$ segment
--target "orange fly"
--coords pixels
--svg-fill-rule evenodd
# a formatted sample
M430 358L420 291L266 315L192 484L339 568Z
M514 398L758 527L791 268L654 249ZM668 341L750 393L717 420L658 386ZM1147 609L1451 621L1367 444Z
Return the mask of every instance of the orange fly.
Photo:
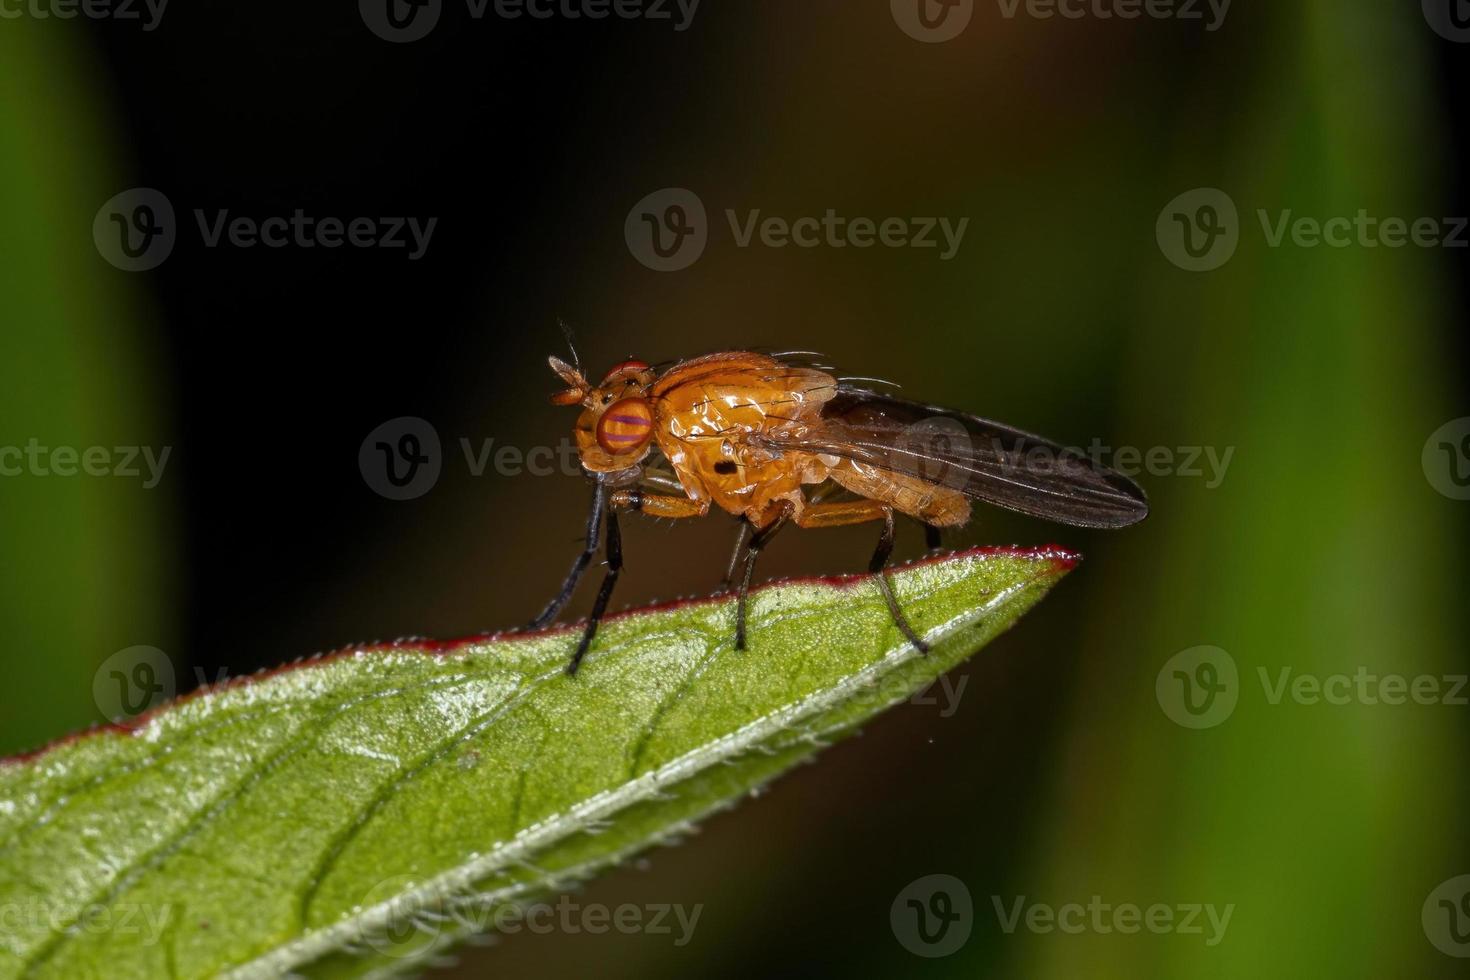
M570 598L605 536L607 572L567 671L575 674L597 630L622 566L618 511L632 511L664 518L704 517L713 505L742 518L742 527L725 581L729 587L748 528L752 530L739 586L735 646L745 649L746 598L758 554L788 522L807 529L879 521L883 529L869 568L899 630L921 652L928 647L908 624L883 573L894 544L896 511L923 523L930 549L939 545L939 529L960 526L970 518L972 499L1073 526L1105 528L1128 526L1148 515L1147 497L1133 481L1073 451L999 423L870 391L798 356L737 351L708 355L658 370L639 360L625 361L592 386L579 369L553 355L550 366L568 387L552 397L553 404L582 406L574 431L582 465L595 484L584 551L578 556L559 593L531 625L536 629L552 622ZM831 491L844 491L853 499L825 501Z

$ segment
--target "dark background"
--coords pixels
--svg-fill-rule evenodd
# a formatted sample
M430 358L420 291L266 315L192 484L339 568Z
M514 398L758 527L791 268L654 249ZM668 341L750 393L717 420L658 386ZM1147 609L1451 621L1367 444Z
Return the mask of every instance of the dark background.
M359 640L457 635L522 623L548 598L577 547L587 490L576 477L472 476L457 439L554 446L575 416L546 404L565 318L591 373L631 355L654 361L747 345L819 349L851 373L889 376L911 394L1081 443L1238 447L1225 483L1145 475L1156 513L1129 533L1087 534L986 510L953 543L1059 541L1089 559L1034 615L967 667L960 711L907 704L688 843L591 885L586 901L704 903L700 929L689 947L651 936L522 936L463 957L463 975L742 975L750 971L1042 975L1453 975L1417 924L1424 894L1465 867L1463 767L1467 709L1245 705L1224 728L1191 733L1168 722L1152 696L1155 671L1179 649L1214 643L1241 661L1319 672L1463 673L1464 506L1432 490L1419 461L1428 433L1465 412L1465 249L1266 249L1254 208L1313 214L1465 215L1465 48L1431 33L1414 5L1236 3L1217 33L1194 23L1007 20L983 2L960 39L923 45L900 32L884 3L703 3L685 33L666 22L472 19L454 2L426 40L390 45L369 33L352 4L171 6L156 32L119 24L24 24L36 73L11 88L12 199L54 202L44 231L13 216L9 248L51 271L12 264L15 437L173 446L161 487L5 487L18 675L3 748L18 750L92 721L91 671L113 651L143 643L167 651L182 689ZM1238 903L1227 942L1208 950L1197 937L1003 934L990 895L1084 902L1096 892L1117 901ZM734 248L723 208L783 214L970 216L962 251ZM194 207L246 215L438 217L426 257L379 249L204 248L193 224ZM720 514L696 526L630 526L624 603L706 591L719 579L733 524ZM162 189L180 213L181 243L158 270L130 276L100 261L88 231L102 201L135 185ZM963 952L934 962L909 955L888 930L888 903L908 881L937 871L961 877L976 900L976 932ZM1191 275L1161 255L1153 225L1164 203L1193 186L1224 187L1241 208L1242 245L1223 269ZM679 273L651 272L629 252L622 223L636 200L670 185L697 191L716 225L703 258ZM359 444L379 423L408 414L430 420L444 442L444 475L426 496L395 502L375 494L358 469ZM771 575L860 569L871 529L784 535L762 568Z

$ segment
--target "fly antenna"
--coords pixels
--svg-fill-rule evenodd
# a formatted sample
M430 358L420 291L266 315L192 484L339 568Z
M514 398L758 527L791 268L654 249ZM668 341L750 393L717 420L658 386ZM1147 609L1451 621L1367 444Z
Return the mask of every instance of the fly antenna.
M551 403L559 405L570 405L579 403L586 395L590 387L581 370L579 357L573 344L572 330L566 322L558 317L558 324L567 342L573 362L569 364L553 354L549 357L548 362L552 370L568 385L567 389L552 396Z
M558 316L558 324L565 339L572 358L573 365L580 374L581 371L580 359L574 345L574 338L572 329L568 323L563 319Z

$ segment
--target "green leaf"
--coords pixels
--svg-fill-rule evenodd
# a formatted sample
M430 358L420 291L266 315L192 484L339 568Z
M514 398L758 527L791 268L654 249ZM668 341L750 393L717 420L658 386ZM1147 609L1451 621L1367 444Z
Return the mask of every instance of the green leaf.
M99 205L126 186L111 166L112 149L103 137L117 122L97 98L98 84L86 34L33 18L7 19L0 36L0 56L9 84L34 94L33 98L0 100L0 214L5 215L5 234L0 236L0 289L5 315L0 341L0 446L86 449L168 443L156 399L167 390L151 368L151 324L162 318L147 309L140 280L103 262L89 235ZM140 636L169 649L178 632L165 626L175 534L169 515L173 480L145 490L140 479L58 475L47 461L14 467L9 455L0 484L0 539L26 572L9 578L0 595L0 611L9 651L5 683L27 697L5 699L0 715L0 753L9 754L63 729L87 724L97 718L90 687L93 674L110 653L138 644Z
M413 966L463 934L490 926L496 909L563 886L687 827L689 822L736 800L854 726L925 686L1016 621L1076 560L1062 551L975 550L895 570L892 584L912 623L933 642L927 657L903 642L870 578L785 582L752 594L750 650L732 650L733 608L730 599L695 600L609 618L577 678L563 673L575 633L567 629L441 644L414 642L346 651L177 702L127 725L85 734L0 769L0 976L88 977L312 974L342 976Z

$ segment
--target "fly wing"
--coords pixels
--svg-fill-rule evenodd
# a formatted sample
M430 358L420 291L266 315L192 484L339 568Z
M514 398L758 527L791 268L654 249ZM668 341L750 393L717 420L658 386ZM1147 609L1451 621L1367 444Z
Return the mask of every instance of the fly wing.
M760 433L759 441L773 451L792 450L836 456L866 466L951 487L972 498L1032 516L1080 527L1115 528L1137 523L1149 513L1146 495L1134 481L1093 461L1077 450L1068 450L1048 440L996 422L844 385L822 408L820 423L777 426Z

